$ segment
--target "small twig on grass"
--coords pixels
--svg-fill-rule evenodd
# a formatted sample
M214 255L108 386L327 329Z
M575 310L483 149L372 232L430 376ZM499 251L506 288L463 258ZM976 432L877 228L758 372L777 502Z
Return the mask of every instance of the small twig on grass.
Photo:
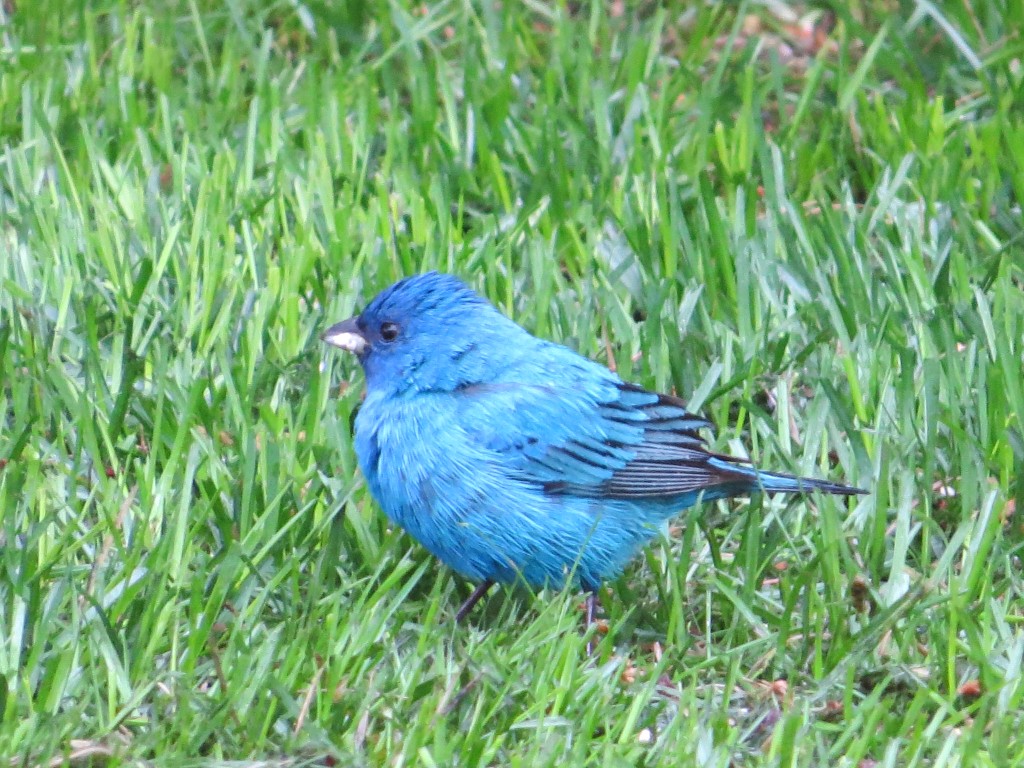
M105 562L113 546L114 538L112 533L108 532L103 539L100 550L92 566L84 594L80 598L83 607L87 599L92 597L99 571ZM121 530L125 518L138 494L138 485L133 485L120 507L115 522L115 530Z
M302 728L309 711L314 694L318 687L326 666L325 662L321 661L320 662L304 696L293 730L293 734L297 735Z

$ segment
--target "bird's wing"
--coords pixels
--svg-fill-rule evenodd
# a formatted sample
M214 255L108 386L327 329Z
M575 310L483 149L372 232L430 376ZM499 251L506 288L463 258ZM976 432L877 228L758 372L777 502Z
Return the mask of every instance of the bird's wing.
M667 498L735 482L750 482L754 470L737 465L738 459L708 451L698 430L712 426L707 421L688 412L680 398L651 392L609 377L596 386L562 387L504 382L467 387L458 393L460 425L478 445L501 456L502 461L520 478L540 485L546 493L622 499Z

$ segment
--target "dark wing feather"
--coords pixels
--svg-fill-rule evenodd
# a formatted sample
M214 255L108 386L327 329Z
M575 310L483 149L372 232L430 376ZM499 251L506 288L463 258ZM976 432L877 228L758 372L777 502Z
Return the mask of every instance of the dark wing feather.
M683 401L673 396L658 394L615 380L605 379L598 388L566 389L508 383L481 385L459 392L461 421L474 440L498 454L516 475L543 488L546 493L621 499L669 498L728 484L749 484L756 475L752 469L736 465L741 460L708 451L699 430L711 427L709 422L688 412Z
M734 482L749 482L752 471L730 466L742 460L709 451L698 430L712 428L711 422L688 412L683 401L673 396L653 393L631 384L621 384L616 400L598 405L598 417L604 421L639 428L637 439L627 445L592 440L586 441L572 440L565 444L551 444L548 449L551 454L578 457L590 461L603 460L602 465L613 469L611 475L600 483L581 483L565 480L545 483L547 492L629 499L672 497ZM627 448L631 455L623 461L622 448Z

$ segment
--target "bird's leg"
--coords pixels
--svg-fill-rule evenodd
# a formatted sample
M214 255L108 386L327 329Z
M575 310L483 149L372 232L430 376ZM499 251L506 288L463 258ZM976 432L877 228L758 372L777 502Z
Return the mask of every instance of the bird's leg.
M588 589L585 604L585 632L594 624L596 611L599 606L599 598L597 589ZM594 645L593 638L587 642L586 652L588 657L593 655Z
M597 608L599 607L599 599L597 589L587 590L586 605L585 603L586 611L585 618L586 624L586 628L589 628L594 622Z
M494 580L486 579L478 585L470 596L461 606L458 610L455 617L455 622L459 624L465 617L473 608L486 594L494 584Z

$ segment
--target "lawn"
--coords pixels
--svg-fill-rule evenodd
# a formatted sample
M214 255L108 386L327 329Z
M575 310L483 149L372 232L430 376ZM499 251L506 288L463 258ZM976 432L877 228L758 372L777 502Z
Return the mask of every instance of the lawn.
M0 22L0 766L470 766L1024 766L1024 146L1024 5L1014 0L697 3L254 0L5 0ZM719 426L710 445L775 468L868 488L868 496L752 499L688 510L603 594L602 624L584 633L578 592L498 590L460 626L452 618L470 589L385 518L369 496L352 454L350 423L364 384L355 360L324 348L317 336L400 276L431 268L457 273L533 333L568 344L645 386L677 393Z

